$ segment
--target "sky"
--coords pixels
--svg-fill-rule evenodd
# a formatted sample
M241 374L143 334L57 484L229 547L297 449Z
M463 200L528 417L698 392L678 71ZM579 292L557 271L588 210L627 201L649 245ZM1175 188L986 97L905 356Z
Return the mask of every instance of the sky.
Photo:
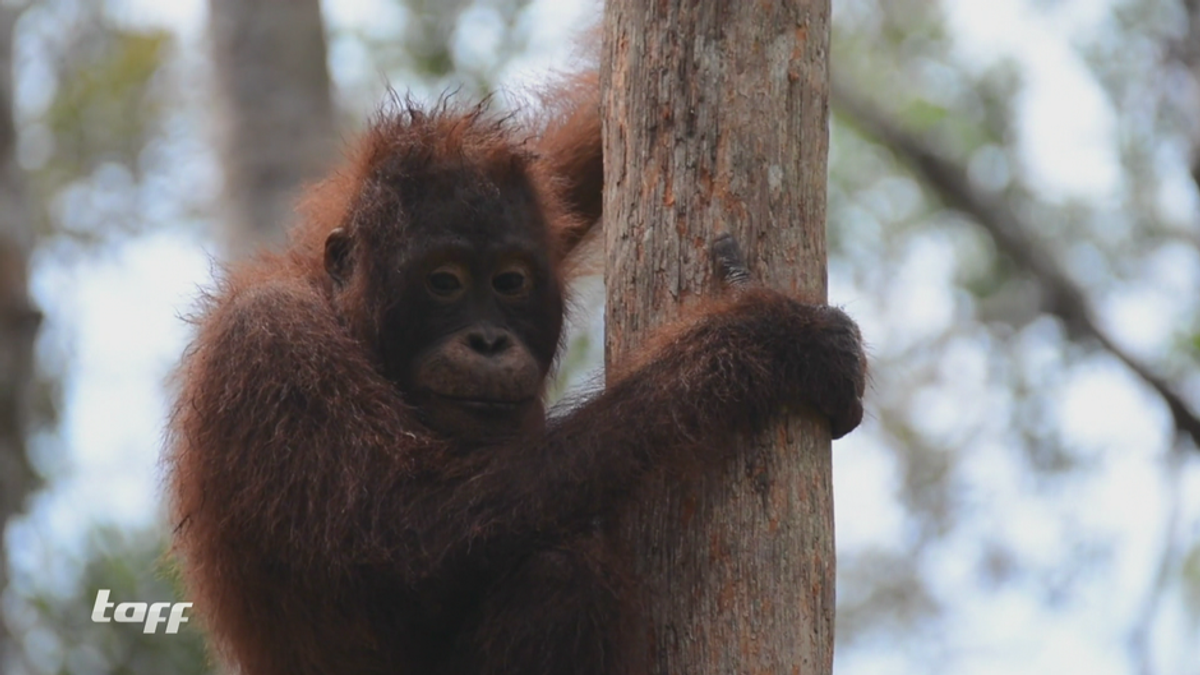
M42 462L57 481L36 499L33 517L10 530L14 563L53 579L70 577L69 567L46 552L81 541L94 521L144 526L161 521L158 454L162 446L166 378L187 339L188 328L180 319L211 275L210 242L166 228L127 241L71 267L37 259L32 291L49 316L42 347L72 354L60 440L49 441ZM1132 616L1163 536L1166 504L1161 457L1152 449L1164 447L1168 420L1155 418L1151 398L1118 367L1101 366L1073 377L1063 388L1061 411L1067 429L1089 443L1124 448L1129 452L1108 453L1101 475L1047 501L1018 502L1026 476L1012 473L1003 446L976 455L966 469L984 477L992 498L1007 505L987 526L1001 528L1028 556L1051 555L1060 534L1043 509L1064 509L1081 523L1110 530L1120 544L1121 555L1107 590L1060 614L1050 613L1028 589L1015 588L987 600L964 598L956 633L978 637L953 644L962 673L1130 673L1123 639L1128 628L1118 618ZM1012 58L1031 67L1029 84L1019 103L1024 158L1052 199L1112 193L1119 177L1111 109L1069 44L1070 35L1094 29L1110 3L1104 0L1064 0L1046 15L1024 0L959 0L944 2L964 59L982 69L999 58ZM859 432L834 445L839 548L883 544L902 536L902 515L894 500L896 475L888 449L877 439ZM888 327L874 308L891 300L948 322L948 247L933 240L914 254L897 299L862 299L847 280L831 276L830 301L849 307L868 334ZM530 51L506 70L505 85L518 86L548 66L563 65L572 48L566 38L598 13L592 4L575 0L534 1ZM1169 293L1118 299L1105 311L1120 341L1142 351L1159 349L1170 334ZM126 0L124 13L132 22L168 26L179 32L187 48L203 48L203 0ZM909 672L913 664L901 654L866 648L838 654L838 674ZM377 24L386 0L341 0L326 3L327 21L344 26ZM952 547L935 565L934 581L952 589L964 584L973 552ZM946 355L951 367L964 374L960 402L987 394L980 362L966 352ZM1200 286L1192 265L1166 265L1166 288L1183 292ZM1200 513L1200 474L1192 470L1184 479L1185 513ZM931 400L929 420L935 425L962 403ZM353 70L355 55L331 52L331 71ZM479 54L486 54L486 12L464 23L481 32ZM1145 414L1114 415L1111 411L1140 411ZM1106 506L1086 509L1067 502ZM68 454L56 458L59 441ZM1187 190L1178 199L1194 199Z

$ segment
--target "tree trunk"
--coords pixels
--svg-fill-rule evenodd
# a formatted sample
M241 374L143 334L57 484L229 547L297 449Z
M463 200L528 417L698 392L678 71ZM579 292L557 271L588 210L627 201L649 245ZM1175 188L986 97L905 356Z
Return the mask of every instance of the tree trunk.
M765 0L750 2L608 0L605 19L605 193L607 366L622 362L652 328L677 316L681 305L718 291L708 247L718 233L731 232L741 244L756 280L810 301L825 300L825 207L828 136L828 64L830 7L828 0ZM618 531L633 550L648 622L643 639L650 672L675 674L780 673L828 674L832 667L835 566L830 441L826 424L805 410L746 443L737 462L687 485L657 481L623 518Z
M0 355L0 546L3 546L5 528L10 519L22 510L25 498L36 485L36 477L29 465L25 445L28 423L30 391L33 378L34 339L41 316L28 296L28 260L34 239L34 225L23 173L16 160L16 133L13 113L12 62L13 28L21 10L0 5L0 354ZM10 663L15 650L0 611L0 672ZM0 597L7 584L7 564L5 552L0 548Z
M315 179L328 165L333 153L334 126L323 24L319 0L210 0L210 28L219 97L223 107L221 148L225 182L226 219L223 240L228 255L242 256L265 244L279 243L291 221L297 189L306 181Z

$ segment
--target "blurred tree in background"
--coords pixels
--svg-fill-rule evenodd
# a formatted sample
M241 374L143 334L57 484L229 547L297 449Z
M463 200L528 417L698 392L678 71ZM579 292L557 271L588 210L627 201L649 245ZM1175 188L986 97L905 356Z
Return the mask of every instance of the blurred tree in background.
M31 303L28 292L28 259L34 244L34 231L25 178L16 158L16 130L12 116L12 65L13 29L18 13L10 8L0 8L0 197L0 310L0 535L7 521L21 511L25 497L34 489L36 477L28 462L26 445L32 395L34 339L40 315ZM5 623L0 619L0 668L13 657L13 641ZM8 574L7 558L0 549L0 592L7 586Z
M214 0L209 3L210 30L218 96L223 104L219 117L224 198L228 213L222 220L226 255L243 256L262 246L282 243L298 187L317 178L333 157L333 114L322 18L319 0L294 1L283 4L258 0Z
M834 103L829 204L830 296L858 318L873 349L874 383L866 427L835 447L839 557L838 672L1200 673L1200 3L1195 0L834 0ZM214 0L181 18L148 20L149 3L128 0L41 0L0 6L0 364L0 518L9 564L0 569L0 673L190 673L210 669L194 625L171 637L88 620L97 588L112 588L114 598L153 602L175 599L160 513L112 517L92 505L115 503L139 514L155 503L152 471L167 391L160 386L186 333L164 337L162 351L138 352L151 316L188 312L186 299L161 308L153 287L181 283L188 296L207 281L197 249L232 257L281 234L291 194L335 158L337 145L373 112L388 85L427 99L454 87L472 97L530 74L574 28L556 0L364 0L358 3L289 2ZM562 366L576 375L596 365L598 341L585 332ZM148 280L131 295L97 296L120 273ZM84 409L129 432L105 438L77 418ZM128 472L93 457L104 442L146 474ZM126 384L132 370L153 381L153 398L142 401ZM27 355L37 322L44 311L34 371ZM122 351L99 351L98 340L115 341Z

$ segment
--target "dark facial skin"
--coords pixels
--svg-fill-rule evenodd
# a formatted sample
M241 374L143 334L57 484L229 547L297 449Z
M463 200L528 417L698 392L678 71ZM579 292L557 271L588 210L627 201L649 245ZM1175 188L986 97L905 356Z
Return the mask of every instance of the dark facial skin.
M419 409L422 421L433 430L467 444L494 442L540 428L545 421L540 394L559 342L563 299L545 253L546 246L536 240L537 227L521 228L521 218L532 218L516 204L491 204L492 218L478 218L487 210L476 207L464 214L457 209L437 213L436 224L417 222L406 240L415 244L402 250L376 293L388 299L382 312L378 349L385 375L405 394L405 399ZM341 229L331 234L326 249L326 268L338 288L345 285L352 268L350 235ZM488 238L488 232L505 233Z
M545 325L544 306L557 301L547 269L539 269L527 250L515 245L485 249L460 248L429 255L414 265L422 278L410 280L408 302L397 305L384 324L399 333L403 324L421 316L412 352L400 346L395 353L416 355L402 365L396 381L409 400L420 408L428 426L459 439L476 440L509 436L539 424L543 415L539 395L557 343L558 325Z

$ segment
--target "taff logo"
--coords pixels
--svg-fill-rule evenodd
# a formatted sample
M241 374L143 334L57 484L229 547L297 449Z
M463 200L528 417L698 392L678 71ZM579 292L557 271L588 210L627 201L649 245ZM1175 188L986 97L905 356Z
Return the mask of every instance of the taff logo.
M165 621L167 622L165 634L174 634L178 632L180 624L189 621L184 615L184 611L192 606L191 602L178 603L160 602L149 604L142 602L125 602L118 604L111 618L106 616L107 612L115 603L109 601L110 589L99 589L97 595L91 617L94 623L107 623L114 620L120 623L144 623L144 634L155 634L159 625ZM163 617L163 610L170 608L169 618Z

